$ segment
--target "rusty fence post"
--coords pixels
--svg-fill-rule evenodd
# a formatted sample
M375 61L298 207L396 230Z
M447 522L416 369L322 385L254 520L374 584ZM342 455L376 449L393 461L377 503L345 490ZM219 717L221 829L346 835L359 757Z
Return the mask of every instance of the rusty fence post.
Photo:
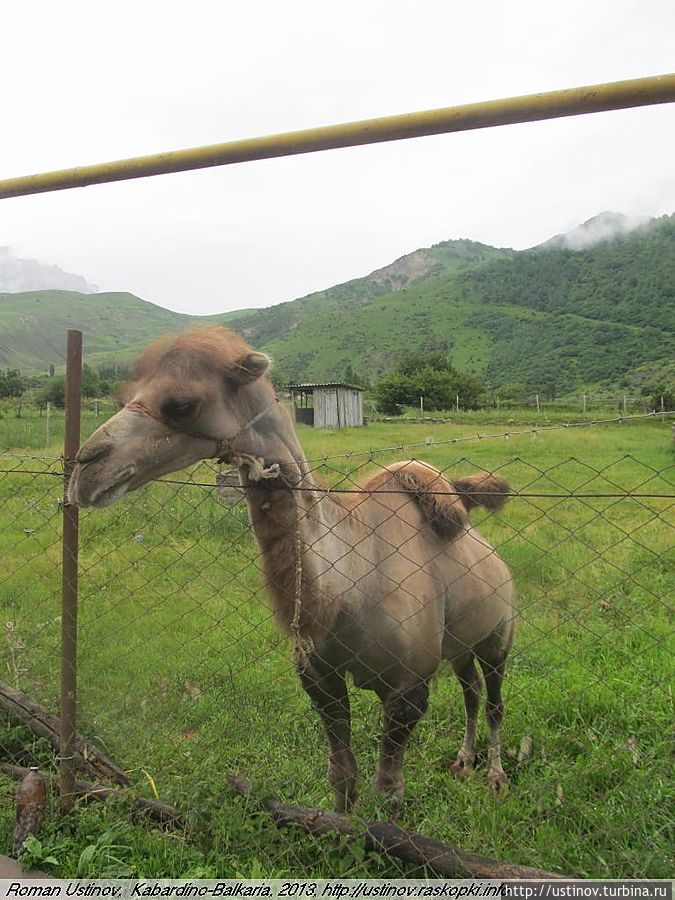
M60 794L62 810L67 811L73 806L75 773L74 760L76 725L77 674L78 538L78 508L69 504L67 499L68 487L80 441L81 374L82 356L82 332L70 329L67 333L67 351L65 407L64 470L62 581L61 658L60 701L61 732L60 743Z

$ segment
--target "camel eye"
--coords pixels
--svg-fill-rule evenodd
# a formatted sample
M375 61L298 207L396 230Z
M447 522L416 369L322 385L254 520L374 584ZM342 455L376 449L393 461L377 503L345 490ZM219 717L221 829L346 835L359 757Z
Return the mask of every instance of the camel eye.
M189 418L195 412L197 405L197 400L184 398L174 398L166 401L162 404L161 411L162 417L172 420Z

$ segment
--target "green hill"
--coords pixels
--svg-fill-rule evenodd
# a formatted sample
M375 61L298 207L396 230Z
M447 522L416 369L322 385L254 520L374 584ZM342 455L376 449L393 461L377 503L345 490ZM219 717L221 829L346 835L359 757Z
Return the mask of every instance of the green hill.
M84 331L86 359L93 365L128 360L139 348L161 333L180 330L193 322L225 322L243 333L253 345L267 350L288 379L323 380L342 377L346 367L372 378L390 370L399 356L408 351L440 350L449 354L457 368L482 376L494 388L517 387L561 394L580 387L643 383L657 373L667 372L675 354L675 216L665 217L584 250L570 250L558 240L527 251L503 250L466 240L450 241L415 251L372 274L293 301L260 310L245 310L208 317L193 317L170 312L129 294L80 294L62 290L0 295L0 366L38 372L63 362L65 329L75 327Z
M396 291L366 292L363 280L233 320L233 325L271 352L278 365L292 378L319 379L338 377L347 365L372 377L390 369L397 356L408 350L441 350L449 353L457 368L483 376L496 389L513 384L559 394L584 386L631 381L631 373L640 370L656 373L675 356L674 318L675 252L675 216L666 216L646 227L583 251L551 247L513 253L484 247L482 253L433 268ZM440 258L464 242L449 242L425 252Z
M163 333L180 331L196 321L226 322L233 314L227 313L212 317L195 317L170 311L128 293L121 292L101 293L81 293L73 291L43 290L19 293L0 293L0 369L18 369L24 372L46 371L51 363L57 368L65 363L65 336L68 329L82 330L85 358L92 365L130 360L140 348Z
M443 242L430 248L420 249L369 275L296 300L252 312L248 315L232 314L231 323L256 345L277 350L297 375L301 372L307 360L312 377L329 372L344 356L323 344L331 336L324 333L319 345L308 352L303 336L297 342L293 337L311 333L313 339L321 334L313 326L320 321L331 326L347 324L347 332L352 317L357 318L372 307L394 302L397 296L408 296L407 291L431 279L447 276L451 277L492 260L511 256L513 251L499 249L468 240ZM374 367L372 361L365 366L372 371ZM316 359L316 366L308 362Z
M563 393L578 387L631 380L632 371L657 371L675 357L675 216L664 217L649 226L582 251L539 247L517 253L496 250L460 264L431 271L395 292L384 292L370 298L335 301L334 290L233 320L232 326L243 330L270 351L281 368L294 378L314 379L338 377L347 365L372 377L390 369L398 356L409 350L442 350L448 352L457 368L483 376L493 387L515 386ZM437 253L456 242L449 242L428 252Z
M127 293L86 294L70 291L36 291L22 293L0 294L0 367L29 371L34 370L45 371L51 363L57 367L65 362L65 331L76 328L83 332L87 354L105 353L122 354L130 347L142 345L164 331L184 327L191 321L190 317L171 312Z
M644 365L658 371L662 362L675 359L675 215L654 221L649 227L581 251L562 249L537 249L519 254L505 265L474 272L456 281L455 289L462 302L475 310L474 323L490 338L491 350L485 373L493 384L516 381L531 385L556 384L558 392L597 382L617 383Z

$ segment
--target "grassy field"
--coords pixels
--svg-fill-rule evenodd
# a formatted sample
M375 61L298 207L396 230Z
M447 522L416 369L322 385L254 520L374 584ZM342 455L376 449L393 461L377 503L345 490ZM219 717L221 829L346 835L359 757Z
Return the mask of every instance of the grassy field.
M538 427L571 422L588 422L619 419L623 414L622 403L609 404L605 402L593 403L585 413L578 397L574 402L557 401L549 403L542 400L539 412L533 403L497 409L435 411L427 415L424 422L420 422L418 410L408 409L399 419L382 422L373 421L363 433L347 433L345 442L337 431L329 433L328 440L333 450L326 453L344 452L357 443L359 447L379 446L380 434L377 430L381 423L387 425L387 435L396 433L396 425L405 425L405 435L409 434L411 423L424 428L422 439L439 437L445 425L457 426L462 434L482 433L487 425L491 433L502 433L516 428ZM46 412L27 402L21 405L21 414L17 416L18 400L0 400L0 452L8 450L36 450L58 455L62 452L65 415L63 410L53 408L48 419ZM82 410L82 435L88 435L117 409L112 400L85 399ZM651 411L636 401L628 404L627 417L642 416ZM375 420L379 418L368 396L365 401L366 417Z
M498 516L474 515L482 530L511 566L518 587L521 621L506 680L505 767L512 783L507 796L495 800L485 785L485 728L479 728L479 767L467 783L453 781L447 771L462 739L463 711L459 686L444 668L433 683L429 712L413 735L406 759L407 797L399 824L478 853L582 877L671 877L672 820L668 805L671 773L673 546L675 519L673 499L597 497L613 493L674 494L675 471L669 424L659 421L488 438L511 427L473 417L448 425L381 424L343 432L300 431L303 446L327 482L344 488L373 469L369 449L389 446L379 462L417 456L453 473L498 469L520 493ZM82 513L80 635L80 731L98 742L130 772L137 792L174 802L189 818L185 830L169 833L133 819L125 801L80 808L59 820L54 805L35 856L57 875L132 874L146 876L390 876L414 873L330 837L316 839L278 830L256 811L255 801L234 796L226 784L227 772L242 772L264 793L313 806L330 807L323 732L291 669L289 644L276 634L259 587L259 560L242 504L227 508L214 498L212 468L206 464L189 474L195 484L153 484L109 510ZM59 434L47 448L39 425L11 435L1 420L2 445L21 448L3 456L0 468L23 470L0 475L0 623L3 629L3 677L55 708L58 694L59 596L59 480L57 475L60 465L31 457L59 456ZM372 693L353 690L354 744L361 770L360 817L382 815L371 789L382 712ZM52 752L14 726L0 723L0 747L12 758L53 766ZM8 852L13 824L13 804L0 802L0 852ZM518 768L514 754L525 734L532 738L532 759ZM0 779L0 796L9 801L14 784ZM85 414L84 433L97 425L92 413ZM477 435L486 438L455 444L445 442ZM566 492L597 496L561 499Z

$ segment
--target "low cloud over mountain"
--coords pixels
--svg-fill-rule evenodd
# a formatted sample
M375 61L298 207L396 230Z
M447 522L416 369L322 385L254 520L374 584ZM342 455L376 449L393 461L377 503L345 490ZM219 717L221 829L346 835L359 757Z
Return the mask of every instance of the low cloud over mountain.
M561 248L578 251L587 249L600 243L612 240L617 237L626 235L635 230L649 224L652 220L645 216L628 216L621 213L605 211L581 224L567 232L556 235L538 246L542 248L551 249Z

